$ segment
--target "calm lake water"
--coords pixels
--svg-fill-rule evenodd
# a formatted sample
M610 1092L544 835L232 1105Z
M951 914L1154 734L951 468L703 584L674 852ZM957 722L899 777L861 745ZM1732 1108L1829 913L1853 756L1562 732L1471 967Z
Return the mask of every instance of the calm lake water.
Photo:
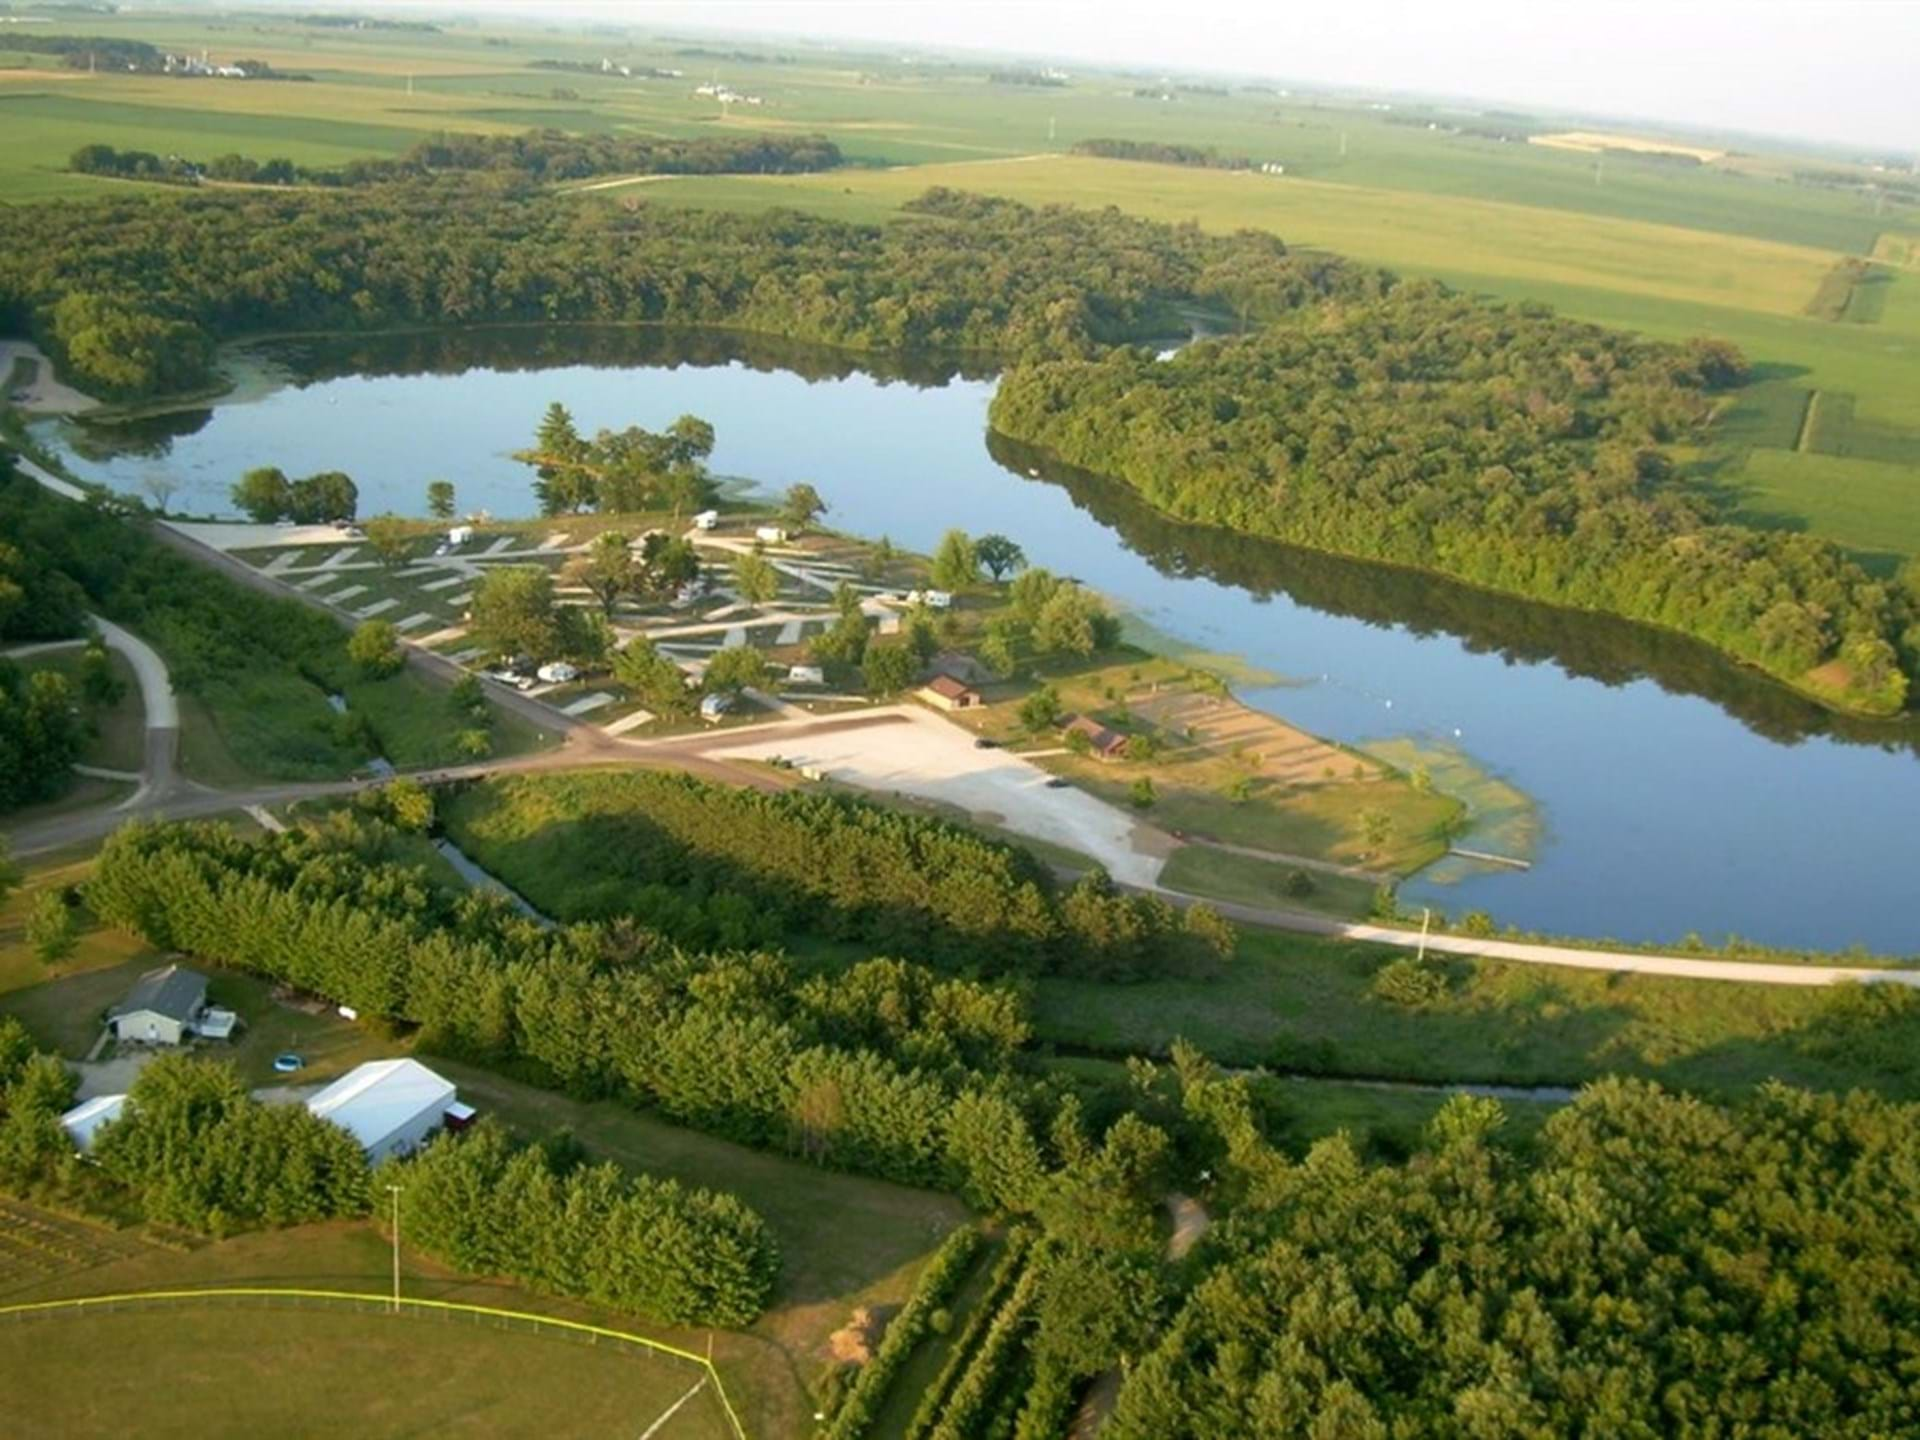
M1406 896L1547 931L1653 941L1738 934L1782 945L1920 953L1920 755L1914 728L1841 723L1678 637L1473 592L1446 583L1166 523L1105 482L1060 469L986 435L990 374L862 372L845 359L735 339L594 331L311 343L264 349L277 374L239 357L247 381L231 402L105 431L53 425L44 431L82 475L133 492L158 467L180 482L175 508L227 514L227 487L249 466L276 464L295 476L339 468L358 481L362 513L421 512L428 479L453 479L462 511L484 506L500 517L533 513L528 471L511 460L551 400L566 403L582 428L662 425L690 411L716 426L715 470L774 489L808 479L831 504L830 524L927 551L948 527L1006 532L1038 563L1082 578L1177 643L1241 656L1285 683L1239 689L1244 699L1318 733L1354 745L1404 737L1452 749L1535 798L1542 828L1532 870L1476 872L1409 885Z

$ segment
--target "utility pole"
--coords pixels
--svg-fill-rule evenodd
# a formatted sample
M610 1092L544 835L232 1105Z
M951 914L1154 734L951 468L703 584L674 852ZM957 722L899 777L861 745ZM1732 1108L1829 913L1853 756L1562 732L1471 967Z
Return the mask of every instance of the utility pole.
M1049 120L1049 129L1048 138L1049 144L1055 143L1056 135L1056 117L1050 115Z
M1348 136L1347 132L1343 130L1340 136L1340 148L1339 153L1341 158L1346 158L1348 151Z
M1596 156L1594 171L1596 187L1600 186L1603 180L1604 152L1600 152Z
M390 1183L387 1187L391 1197L392 1261L392 1308L395 1315L400 1312L400 1221L399 1200L402 1187Z
M412 72L408 72L407 77L407 89L406 93L410 97L414 95L414 76Z
M1419 948L1417 956L1417 961L1424 962L1431 917L1431 907L1423 907L1423 921Z

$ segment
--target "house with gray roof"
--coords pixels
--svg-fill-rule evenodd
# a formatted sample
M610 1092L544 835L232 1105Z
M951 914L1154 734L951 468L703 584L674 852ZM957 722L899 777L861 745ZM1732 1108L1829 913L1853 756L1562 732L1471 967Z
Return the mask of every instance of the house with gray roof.
M119 1004L108 1012L108 1023L118 1041L179 1045L189 1033L198 1033L206 1007L208 980L204 974L177 964L170 964L144 973Z

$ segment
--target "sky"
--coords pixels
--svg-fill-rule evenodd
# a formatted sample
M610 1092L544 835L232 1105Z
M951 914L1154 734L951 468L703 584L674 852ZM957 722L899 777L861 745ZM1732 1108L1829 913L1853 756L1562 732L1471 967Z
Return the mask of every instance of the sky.
M885 42L888 46L997 50L1086 62L1262 75L1284 81L1427 93L1819 140L1901 152L1920 151L1920 0L1376 0L865 0L439 0L467 12L547 13L643 25Z

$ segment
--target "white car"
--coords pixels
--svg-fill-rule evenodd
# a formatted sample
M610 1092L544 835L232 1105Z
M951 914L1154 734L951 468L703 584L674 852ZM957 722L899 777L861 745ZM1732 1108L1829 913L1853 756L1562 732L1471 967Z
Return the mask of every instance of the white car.
M536 673L539 680L544 683L559 684L568 683L579 678L581 673L578 668L568 663L555 661L545 664L539 667Z

